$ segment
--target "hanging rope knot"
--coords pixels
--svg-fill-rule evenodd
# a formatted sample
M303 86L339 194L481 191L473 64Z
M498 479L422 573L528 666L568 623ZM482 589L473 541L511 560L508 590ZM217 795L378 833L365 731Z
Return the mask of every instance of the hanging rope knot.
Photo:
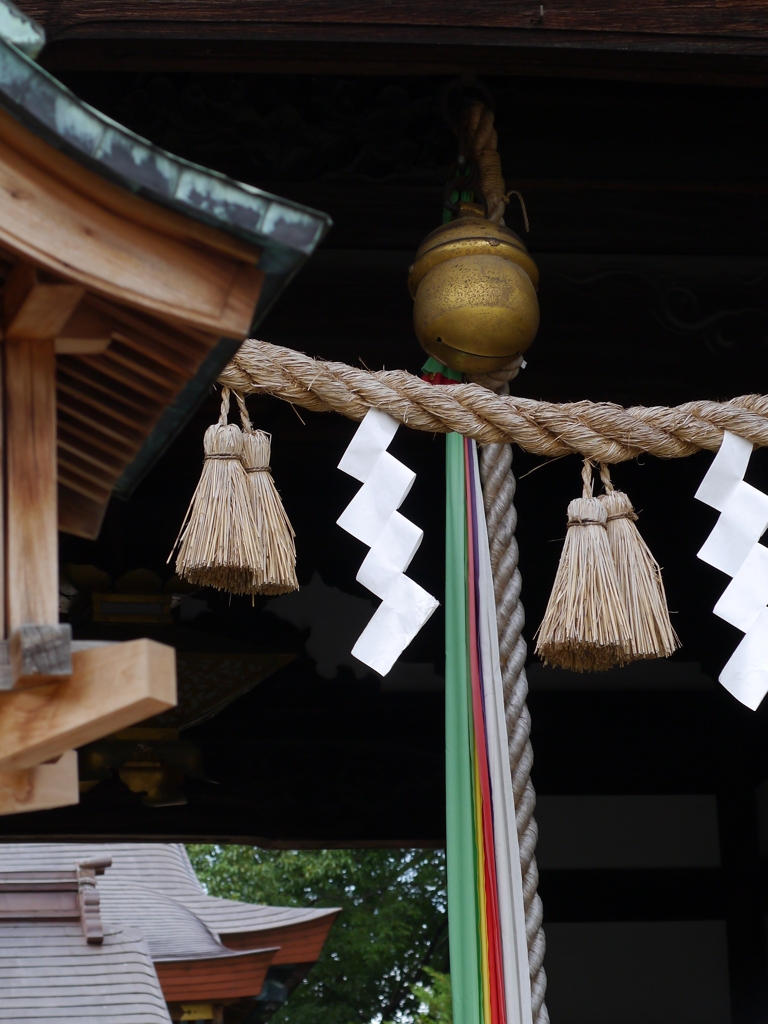
M623 519L628 519L632 521L638 521L639 517L633 508L626 511L614 514L608 515L606 522Z

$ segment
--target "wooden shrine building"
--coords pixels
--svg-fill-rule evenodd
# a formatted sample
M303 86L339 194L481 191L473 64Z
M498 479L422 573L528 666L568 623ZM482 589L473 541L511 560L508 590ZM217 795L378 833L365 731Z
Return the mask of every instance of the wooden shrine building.
M15 8L6 5L0 13L0 180L0 272L3 278L4 412L2 643L2 689L0 698L0 809L3 813L77 803L77 774L73 748L177 704L174 650L140 639L125 646L80 644L73 649L71 625L59 623L58 530L94 540L113 490L128 494L182 426L224 364L328 228L326 218L170 156L83 104L34 62L45 36ZM102 682L107 678L120 682L108 693Z
M223 1024L259 1024L280 1007L317 959L338 910L257 906L208 896L198 881L183 846L160 844L22 844L0 845L0 978L3 988L0 1021L108 1021L112 1024L152 1024L174 1020L205 1020Z
M21 624L72 628L74 665L135 650L175 652L177 699L137 688L102 687L99 699L124 695L84 731L75 719L28 755L12 752L3 706L62 682L0 694L0 798L6 810L35 807L34 787L65 763L65 794L53 779L45 810L0 816L5 842L68 844L205 841L258 843L273 847L440 846L444 843L444 618L437 612L383 680L349 654L376 604L356 581L363 548L335 525L358 485L336 469L355 427L341 416L302 411L267 395L247 400L252 421L272 434L272 472L297 536L299 593L251 600L180 586L167 559L201 470L203 431L218 418L217 373L246 335L356 367L421 370L406 272L422 239L440 224L457 145L444 111L455 90L477 90L493 104L506 186L523 194L531 232L513 195L505 216L540 268L541 327L512 392L526 398L658 406L768 392L768 182L768 4L763 0L556 4L510 0L367 0L19 0L42 29L0 11L0 164L0 262L4 276L6 557L9 685L25 678ZM567 503L579 493L579 459L546 460L515 450L517 526L525 617L549 1008L554 1024L756 1024L768 1009L768 707L751 712L716 683L739 638L713 611L725 578L696 557L716 518L692 497L712 460L708 453L668 461L649 457L615 466L614 481L631 495L644 536L661 565L681 650L671 658L596 675L547 670L531 654L563 546ZM390 450L417 475L402 512L425 533L410 572L427 591L441 599L444 585L444 449L441 437L401 428ZM44 367L47 427L37 440L26 431L24 380L32 365ZM18 611L19 586L35 566L43 606ZM755 450L746 480L768 492L768 454ZM120 868L116 862L96 883L105 896ZM58 488L58 548L51 510L54 483Z

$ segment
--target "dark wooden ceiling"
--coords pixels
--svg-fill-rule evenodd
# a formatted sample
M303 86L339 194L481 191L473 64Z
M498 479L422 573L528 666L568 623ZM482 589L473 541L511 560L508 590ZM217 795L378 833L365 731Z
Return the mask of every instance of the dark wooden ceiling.
M629 5L607 0L587 5L538 3L531 0L425 0L418 4L395 0L187 0L182 4L163 0L21 0L22 9L45 25L49 41L44 60L50 69L238 71L339 74L448 74L473 73L667 82L680 81L751 85L765 84L768 67L768 36L765 0L714 2L647 0Z

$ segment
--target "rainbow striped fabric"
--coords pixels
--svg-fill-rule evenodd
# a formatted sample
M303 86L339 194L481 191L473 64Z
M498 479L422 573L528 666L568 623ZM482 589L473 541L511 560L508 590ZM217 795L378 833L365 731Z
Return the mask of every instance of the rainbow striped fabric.
M452 433L447 439L446 594L446 754L448 906L454 1024L531 1024L531 1006L522 885L499 660L495 601L476 446L473 441Z

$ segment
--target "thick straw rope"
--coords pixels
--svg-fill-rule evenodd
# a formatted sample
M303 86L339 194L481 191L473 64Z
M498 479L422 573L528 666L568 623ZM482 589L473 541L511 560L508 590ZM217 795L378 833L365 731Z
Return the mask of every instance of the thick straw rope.
M609 464L630 460L645 452L665 459L688 456L702 449L717 451L726 429L760 446L768 446L768 396L746 395L726 402L696 401L673 407L623 407L608 403L581 402L557 404L510 396L500 396L472 383L436 387L406 372L397 370L372 372L339 363L315 359L293 350L255 340L247 340L219 377L221 383L241 393L267 393L310 410L339 413L353 420L362 420L370 407L378 408L409 427L434 432L457 432L483 443L515 442L528 452L551 457L574 453Z
M527 648L523 635L525 617L521 599L521 576L518 566L519 551L515 534L517 515L514 503L516 481L512 468L512 448L506 444L491 444L480 449L480 466L497 612L497 623L510 768L512 779L522 876L531 991L533 1024L548 1024L549 1017L545 1001L547 979L543 964L546 943L542 924L543 912L542 903L537 891L538 875L535 853L538 831L534 816L536 797L531 778L533 751L530 738L531 720L526 701L528 689L525 667Z

